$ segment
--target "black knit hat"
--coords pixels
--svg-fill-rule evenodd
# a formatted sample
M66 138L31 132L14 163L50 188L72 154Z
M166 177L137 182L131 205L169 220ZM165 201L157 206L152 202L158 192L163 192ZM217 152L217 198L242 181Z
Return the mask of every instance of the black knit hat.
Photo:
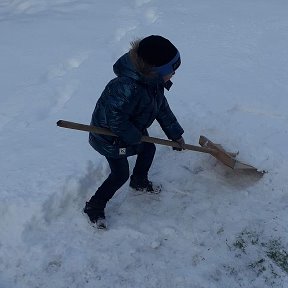
M177 49L169 40L161 36L155 35L151 35L141 40L137 52L138 56L143 59L144 62L154 67L156 72L160 72L158 73L163 76L172 73L179 67L181 63L179 51Z

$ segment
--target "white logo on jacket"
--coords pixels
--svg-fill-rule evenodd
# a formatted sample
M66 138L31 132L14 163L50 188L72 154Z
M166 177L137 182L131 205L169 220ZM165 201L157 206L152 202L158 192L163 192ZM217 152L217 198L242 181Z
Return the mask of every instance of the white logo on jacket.
M119 155L126 155L126 148L119 148Z

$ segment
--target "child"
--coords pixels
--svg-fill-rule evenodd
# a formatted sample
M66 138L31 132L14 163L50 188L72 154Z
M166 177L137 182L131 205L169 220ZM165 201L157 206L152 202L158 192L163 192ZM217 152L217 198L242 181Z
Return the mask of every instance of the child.
M181 63L179 51L169 40L161 36L151 35L141 40L132 42L130 51L119 58L112 68L117 77L110 81L99 98L92 116L91 125L108 128L119 137L99 135L94 133L89 133L89 142L94 149L106 157L111 170L110 174L85 206L84 211L88 216L91 222L96 223L98 228L106 228L104 208L115 193L129 178L129 166L127 157L137 155L136 163L130 178L130 187L139 190L157 193L159 189L148 178L148 173L153 160L156 148L154 144L141 142L141 137L148 134L147 129L156 119L169 139L176 141L182 146L185 142L182 136L184 132L170 108L164 93L164 88L169 90L172 85L171 78Z

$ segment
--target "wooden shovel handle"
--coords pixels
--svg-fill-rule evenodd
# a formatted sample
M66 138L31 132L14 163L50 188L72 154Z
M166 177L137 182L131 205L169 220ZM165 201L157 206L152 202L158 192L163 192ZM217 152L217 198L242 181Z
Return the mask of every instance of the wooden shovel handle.
M176 141L167 140L153 137L146 136L142 136L141 141L144 142L158 144L177 148L183 148L189 150L200 152L207 153L214 155L218 152L216 149L212 149L210 148L197 146L189 144L185 144L181 147ZM99 134L117 137L113 132L106 128L99 127L72 122L63 120L59 120L57 123L57 126L65 128L73 129L82 131L93 132L97 134Z

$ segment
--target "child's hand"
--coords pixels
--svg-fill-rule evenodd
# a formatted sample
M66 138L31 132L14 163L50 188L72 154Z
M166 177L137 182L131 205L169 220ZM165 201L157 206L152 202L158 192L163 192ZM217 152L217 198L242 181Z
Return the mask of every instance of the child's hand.
M182 148L179 148L173 147L173 150L180 151L185 150L184 146L185 144L184 138L182 137L174 141L177 142L180 146Z

